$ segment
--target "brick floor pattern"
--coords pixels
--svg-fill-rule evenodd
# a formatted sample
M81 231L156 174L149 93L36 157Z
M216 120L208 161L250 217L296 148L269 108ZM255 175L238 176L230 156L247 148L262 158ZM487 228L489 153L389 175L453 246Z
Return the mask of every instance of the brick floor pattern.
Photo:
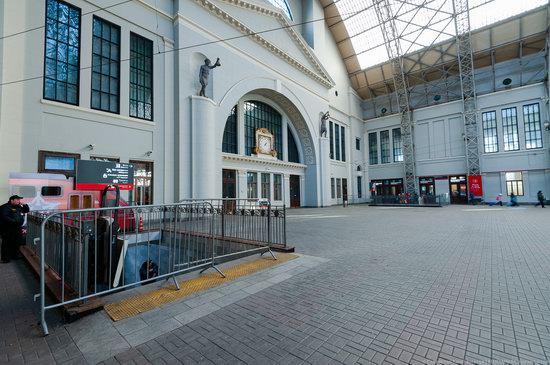
M294 243L300 253L331 259L325 263L256 293L109 359L104 364L433 364L439 363L480 364L548 364L550 357L550 245L547 210L531 208L482 210L483 208L450 207L434 209L390 209L356 206L349 208L307 209L292 212L288 220L289 241ZM60 326L46 339L31 335L13 341L17 349L10 350L10 333L16 333L20 323L29 324L29 304L12 313L13 322L0 324L0 362L82 363L82 359L67 333L67 326ZM0 278L3 285L10 279Z

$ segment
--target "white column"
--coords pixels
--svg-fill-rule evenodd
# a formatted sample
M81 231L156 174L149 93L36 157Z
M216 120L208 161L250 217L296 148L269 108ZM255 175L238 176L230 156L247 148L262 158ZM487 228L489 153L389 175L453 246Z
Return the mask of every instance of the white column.
M240 199L246 199L247 197L247 171L245 170L238 170L237 173L237 190L238 188L237 194L237 198Z
M282 135L283 141L282 145L283 151L277 151L278 155L282 153L283 157L283 161L288 162L288 157L289 159L288 152L288 122L286 118L283 118L282 125Z
M290 174L283 174L283 200L286 207L290 207Z
M304 175L300 175L300 207L304 206L306 205L305 200L305 177Z
M174 106L174 82L175 78L174 69L174 56L171 51L175 48L172 42L165 40L164 45L164 71L164 111L165 117L163 122L164 130L164 196L163 203L170 203L175 201L175 186L176 180L174 171L176 166L175 157L175 148L174 141L175 127L174 123L175 119ZM153 151L160 154L162 151Z
M320 206L330 206L331 204L330 165L330 142L329 138L325 137L320 137L319 140L320 178L320 198L321 196Z
M191 122L192 126L191 131L192 155L192 197L199 199L217 198L217 187L216 183L218 174L217 169L221 170L221 156L216 148L215 117L215 103L211 100L207 98L198 96L191 96Z
M269 197L270 202L273 202L274 200L274 174L272 173L270 173L270 199Z
M244 102L240 101L237 106L237 129L238 137L237 141L238 147L238 154L243 155L245 155L245 131L244 108Z
M82 17L81 20L80 50L91 50L88 52L80 52L80 74L79 97L79 106L86 108L91 108L91 95L92 53L91 51L93 42L92 31L93 17ZM123 99L123 91L125 87L129 87L129 83L125 83L125 66L129 65L129 62L119 62L120 90L119 89L120 100L120 111L121 115L128 115L126 110L122 108L123 101L128 99ZM122 31L126 30L121 27L121 48L119 52L121 59L129 59L129 43L124 38L123 34L130 34Z

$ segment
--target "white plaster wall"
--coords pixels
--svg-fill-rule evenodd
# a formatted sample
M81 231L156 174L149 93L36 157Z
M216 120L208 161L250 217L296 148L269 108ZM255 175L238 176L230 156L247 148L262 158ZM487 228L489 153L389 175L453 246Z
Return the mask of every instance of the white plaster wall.
M541 83L484 95L478 96L478 133L481 165L484 187L484 200L493 201L499 192L506 193L505 176L503 172L510 171L524 171L525 196L519 197L520 202L529 202L536 201L536 193L539 189L550 195L550 185L545 172L550 164L550 157L548 147L550 143L550 134L543 130L543 149L526 150L522 106L528 104L539 102L542 123L548 119L545 97L544 85ZM416 176L466 175L465 150L463 136L464 129L461 111L461 102L456 101L415 110L412 115L416 162ZM500 110L509 107L517 107L520 147L519 151L503 152L503 137ZM483 153L483 135L481 119L481 112L495 110L497 114L498 135L500 153ZM395 166L403 164L380 164L368 167L369 180L375 179L402 178L404 173ZM365 126L365 137L369 133L398 127L400 122L399 116L391 115L366 121ZM441 181L436 181L436 190L437 194L449 191ZM364 161L368 162L368 153Z
M81 20L80 81L80 95L79 106L72 106L61 103L42 101L43 82L41 78L43 71L44 27L2 40L0 46L4 51L2 57L2 83L12 83L2 87L0 125L0 194L4 197L7 193L7 178L10 171L34 172L37 168L38 150L50 150L71 153L80 153L83 159L89 158L90 154L104 156L118 157L123 162L133 159L154 161L155 174L154 197L157 202L166 201L171 194L166 188L164 181L167 160L164 155L164 129L171 126L172 120L166 120L165 109L172 109L173 105L165 104L165 81L173 79L173 70L165 69L164 39L172 39L171 22L166 17L158 16L158 29L155 12L140 2L132 2L110 8L106 11L91 12L98 9L86 1L75 0L70 3L80 8L83 15ZM121 26L121 80L120 115L90 110L91 27L93 14ZM154 58L154 119L152 123L128 117L128 65L130 32L138 33L153 41L155 51L162 53ZM43 25L45 20L45 1L24 0L7 0L3 2L4 10L0 15L5 28L11 33ZM171 0L159 0L160 7L170 8ZM108 1L100 0L94 3L101 7L112 5ZM90 144L97 145L92 152L86 147ZM147 151L153 151L153 155L147 156Z
M297 140L303 151L313 150L313 157L303 175L308 185L302 187L304 205L317 205L320 200L320 160L329 156L319 156L319 116L329 109L346 128L347 163L330 164L330 172L348 179L350 196L354 190L350 167L353 157L355 128L362 130L358 121L353 126L349 118L361 118L360 100L351 89L345 68L329 30L322 21L314 23L315 50L312 56L320 62L322 68L337 85L333 88L328 88L253 40L222 19L218 18L195 1L183 0L138 0L93 13L121 27L121 82L120 115L90 110L91 25L93 5L85 0L68 0L85 14L82 18L80 92L80 104L75 106L42 100L44 28L0 41L0 81L4 83L15 82L0 88L0 195L7 195L7 176L10 171L36 171L38 150L49 150L80 154L84 160L91 155L118 157L122 161L141 160L154 162L154 202L168 202L191 196L192 144L200 142L191 140L191 97L198 92L198 67L203 57L220 58L223 67L212 70L208 94L214 105L212 112L215 128L203 142L216 156L215 188L221 192L221 141L226 118L234 104L245 95L259 89L274 90L295 106L305 121L308 131ZM129 118L129 40L131 31L154 41L154 121L150 122ZM28 0L4 0L0 6L0 31L12 33L44 24L44 1ZM223 1L215 2L255 31L281 25L274 18L258 14ZM277 31L264 37L312 71L316 68L290 38L288 31ZM295 22L303 18L302 2L291 2ZM325 16L319 1L313 0L313 19L321 19ZM99 0L94 3L101 7L112 5L106 0ZM90 144L97 145L92 152L86 148ZM23 83L16 80L36 78Z

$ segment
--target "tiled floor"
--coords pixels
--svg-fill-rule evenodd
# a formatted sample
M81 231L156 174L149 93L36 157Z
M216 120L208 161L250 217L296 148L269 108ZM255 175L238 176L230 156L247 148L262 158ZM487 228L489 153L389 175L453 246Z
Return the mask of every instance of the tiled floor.
M21 277L22 265L0 265L0 362L56 361L122 363L216 363L277 363L346 364L389 363L396 364L441 362L472 363L547 363L550 354L550 238L548 227L550 210L530 207L510 208L464 207L426 208L382 208L355 206L350 208L306 209L291 211L288 220L288 238L304 256L277 268L244 279L206 293L124 321L113 323L102 312L66 326L57 326L46 340L39 337L31 310L32 299L22 294L32 291L32 282L7 286Z

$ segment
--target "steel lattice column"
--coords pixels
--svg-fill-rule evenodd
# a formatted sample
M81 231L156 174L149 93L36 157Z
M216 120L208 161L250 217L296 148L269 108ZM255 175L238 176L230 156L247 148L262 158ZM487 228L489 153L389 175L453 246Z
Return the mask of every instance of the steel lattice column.
M455 22L458 59L463 99L463 112L465 131L465 139L467 167L468 175L480 175L479 149L478 140L477 113L477 104L475 86L472 49L471 48L469 11L468 6L468 0L453 0L453 5L455 16Z
M379 24L380 24L392 70L393 79L399 110L401 114L401 126L405 179L405 192L410 193L414 193L417 191L416 186L414 148L413 142L411 116L409 104L409 98L407 84L404 71L402 55L397 29L389 0L372 0L375 6Z

